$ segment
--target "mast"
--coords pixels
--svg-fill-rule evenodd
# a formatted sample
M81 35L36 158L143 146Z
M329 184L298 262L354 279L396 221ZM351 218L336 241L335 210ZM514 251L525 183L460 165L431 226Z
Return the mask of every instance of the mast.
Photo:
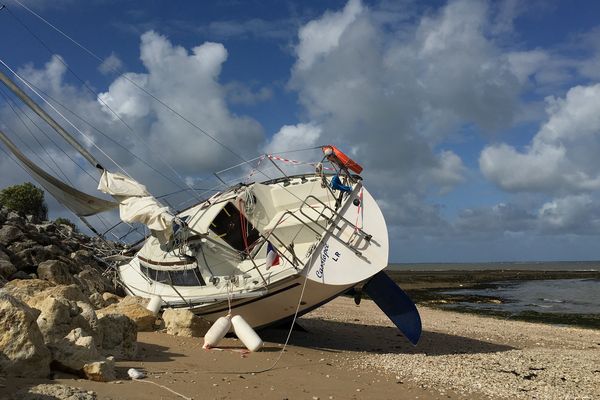
M0 70L0 81L1 81L30 108L45 121L59 134L93 166L98 169L104 171L104 169L91 153L84 148L76 139L61 126L44 110L38 105L18 86L5 74Z

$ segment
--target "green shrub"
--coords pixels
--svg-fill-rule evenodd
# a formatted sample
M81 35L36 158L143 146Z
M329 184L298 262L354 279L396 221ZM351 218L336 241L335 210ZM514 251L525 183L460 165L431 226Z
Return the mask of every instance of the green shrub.
M61 217L54 219L54 223L57 225L65 225L69 226L74 229L73 230L77 232L78 230L77 226L71 221L69 219Z
M46 220L48 210L44 198L44 192L40 189L29 182L23 184L10 186L0 191L0 205L17 212L22 216L31 215L38 217L42 220Z

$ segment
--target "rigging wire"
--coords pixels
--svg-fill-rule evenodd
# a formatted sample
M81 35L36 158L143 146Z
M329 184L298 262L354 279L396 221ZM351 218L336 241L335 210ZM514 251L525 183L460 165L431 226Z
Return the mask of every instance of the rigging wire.
M68 158L85 173L96 182L96 178L95 178L69 155L66 151L53 140L51 136L40 127L31 117L25 110L21 110L19 108L15 103L15 108L20 110L35 127L51 142ZM49 155L47 150L39 141L33 134L31 130L17 114L17 115L23 124L34 138L41 148L43 148L46 153L60 171L66 180L73 186L75 185L72 182L56 162L53 157ZM1 88L0 91L6 100L12 110L13 106L10 104L12 101L5 95L3 90ZM16 115L16 111L13 108L13 110Z
M43 96L30 85L29 85L25 79L24 79L1 59L0 58L0 63L19 79L24 84L45 103L55 112L60 116L74 129L81 135L94 147L99 151L118 168L126 175L131 178L131 177L123 167L112 158L104 151L94 142L93 138L86 134L76 126L66 117L59 111Z
M129 154L161 176L171 183L178 187L180 187L177 183L147 162L141 157L134 153L125 146L121 144L106 133L100 129L95 126L84 118L50 95L35 85L31 81L26 80L31 86L37 89L40 93L44 94L47 98L51 100L59 106L64 110L72 115L98 133L116 145L121 148ZM96 182L97 178L92 177Z
M24 122L13 106L9 99L3 90L0 89L0 93L4 98L11 109L33 138L38 144L41 148L45 150L46 154L50 160L55 162L53 158L49 155L47 151L41 144L37 138L33 134L28 126ZM45 159L32 148L18 135L14 136L33 154L40 159L41 162L51 171L56 175L60 175ZM63 171L56 165L63 174L67 178Z
M166 160L162 158L158 152L154 151L138 133L108 104L104 101L94 89L90 87L88 83L79 76L61 57L57 57L58 60L87 90L94 95L99 102L107 109L132 133L169 169L174 173L177 178L193 191L193 189L186 181ZM7 8L7 12L25 28L51 55L56 53L20 19ZM171 179L167 177L136 156L136 158L176 186L181 187ZM100 130L97 129L88 122L84 121L93 128L98 131ZM114 142L118 144L115 140L102 133ZM123 146L120 146L132 154L128 149ZM82 119L79 115L78 118Z

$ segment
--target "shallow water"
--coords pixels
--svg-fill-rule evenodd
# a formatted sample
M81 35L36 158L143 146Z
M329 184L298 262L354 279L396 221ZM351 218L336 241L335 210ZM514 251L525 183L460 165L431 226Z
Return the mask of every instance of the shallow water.
M501 304L473 303L459 303L458 306L482 310L504 311L517 313L527 311L534 311L544 313L585 314L600 314L600 280L594 279L559 279L555 280L540 280L517 282L495 282L493 288L479 289L461 289L442 292L449 294L487 296L501 298L508 302Z
M388 268L393 271L442 271L457 270L461 271L478 270L523 270L546 271L600 271L600 261L557 261L555 262L505 262L471 263L396 263L390 264Z

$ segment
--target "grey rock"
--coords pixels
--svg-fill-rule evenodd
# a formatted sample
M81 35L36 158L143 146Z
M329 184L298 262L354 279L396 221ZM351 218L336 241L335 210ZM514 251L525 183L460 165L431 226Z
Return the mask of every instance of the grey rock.
M28 274L25 272L21 270L20 270L18 271L17 271L11 275L10 275L8 279L11 281L16 280L29 280L33 278Z
M6 224L0 228L0 244L7 246L17 240L23 238L23 233L20 229L15 226Z
M6 249L1 245L0 246L0 260L10 261L10 256L6 253Z
M40 279L48 280L57 284L64 284L68 285L74 282L72 275L69 272L69 268L66 264L61 261L57 260L48 260L40 263L37 269L37 273Z
M95 309L100 309L106 306L105 300L104 300L102 295L99 293L93 293L89 296L89 300L92 305Z
M14 376L45 377L49 374L50 352L44 343L42 334L36 322L39 311L28 306L23 302L6 293L0 293L0 338L0 369L5 374Z
M98 318L97 331L99 338L100 347L104 355L108 356L112 356L123 359L132 359L135 355L137 351L137 327L134 321L125 315L119 314L108 314Z
M22 389L13 396L11 400L96 400L97 398L95 392L58 384L41 384L39 385Z
M111 289L111 282L106 278L97 270L90 267L86 267L85 269L72 278L77 282L78 286L82 289L83 293L89 296L94 293L103 293Z
M7 215L6 220L5 222L10 223L12 223L18 225L24 225L25 221L26 220L17 213L18 212L13 211L9 211Z
M9 261L2 259L0 259L0 276L7 278L17 272L17 268Z

